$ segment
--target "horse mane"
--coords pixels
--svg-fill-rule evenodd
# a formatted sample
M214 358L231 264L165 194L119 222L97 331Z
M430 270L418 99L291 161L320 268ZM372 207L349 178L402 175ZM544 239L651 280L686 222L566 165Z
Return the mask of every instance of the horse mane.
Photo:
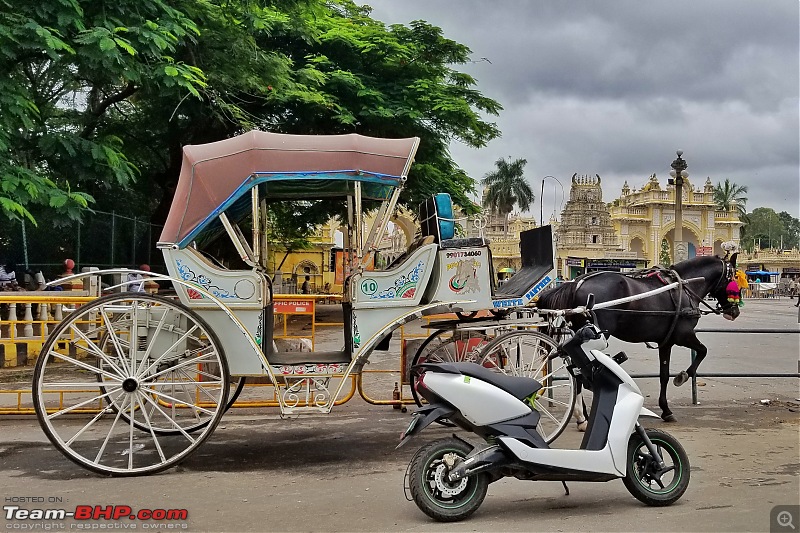
M541 294L537 302L537 306L544 309L565 309L573 307L573 304L578 285L578 282L566 282L559 286L545 291Z

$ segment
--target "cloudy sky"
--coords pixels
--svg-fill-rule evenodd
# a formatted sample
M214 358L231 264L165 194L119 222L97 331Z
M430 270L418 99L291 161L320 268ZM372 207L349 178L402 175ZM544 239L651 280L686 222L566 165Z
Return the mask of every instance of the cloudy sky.
M800 217L799 32L800 15L797 0L673 0L669 1L609 0L600 2L587 0L368 0L374 18L390 24L422 19L443 29L444 35L470 47L475 63L456 67L477 77L479 91L503 104L504 110L495 120L503 134L480 151L455 143L451 151L458 164L477 180L492 169L498 157L526 158L526 175L538 197L532 212L538 219L542 177L553 175L563 184L566 195L572 173L601 175L605 202L618 197L624 181L639 190L654 172L664 186L677 149L683 149L692 184L701 186L709 176L714 184L727 179L749 188L747 208L768 207ZM560 188L554 180L545 180L544 219L562 204Z

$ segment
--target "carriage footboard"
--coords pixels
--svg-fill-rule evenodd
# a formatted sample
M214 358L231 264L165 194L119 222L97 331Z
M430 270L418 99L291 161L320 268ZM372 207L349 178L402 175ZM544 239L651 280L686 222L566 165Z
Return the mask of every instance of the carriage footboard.
M345 350L340 351L314 352L270 352L267 356L271 365L290 365L313 364L323 364L346 363L350 363L350 356Z

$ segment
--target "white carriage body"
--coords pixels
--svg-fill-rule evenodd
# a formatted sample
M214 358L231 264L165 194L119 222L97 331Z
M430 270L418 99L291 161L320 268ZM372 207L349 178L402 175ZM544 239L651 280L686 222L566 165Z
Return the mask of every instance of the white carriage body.
M239 137L207 145L186 147L176 198L167 220L160 242L170 277L182 281L174 287L181 302L203 318L219 338L233 376L267 375L275 382L276 376L349 374L360 370L372 351L398 327L424 315L445 312L472 312L488 309L501 310L528 304L539 289L525 286L515 297L495 293L490 243L482 238L458 239L450 195L438 193L421 207L422 236L398 262L382 272L364 269L392 215L417 147L418 139L376 139L359 136L298 136L251 132ZM345 283L343 303L345 325L341 351L306 354L276 352L273 343L272 285L261 266L262 213L265 198L271 201L338 198L346 203L348 214L348 258L353 257ZM228 270L211 262L193 243L209 233L227 233L248 270ZM365 242L363 234L362 202L369 200L381 204L375 224ZM248 242L237 224L249 216L252 227L252 242ZM538 288L546 286L554 277L545 275Z

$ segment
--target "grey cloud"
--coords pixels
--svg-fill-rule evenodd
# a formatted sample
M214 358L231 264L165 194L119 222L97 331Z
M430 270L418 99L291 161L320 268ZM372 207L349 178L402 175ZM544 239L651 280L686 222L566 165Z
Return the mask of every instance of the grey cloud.
M451 150L459 165L476 179L492 169L497 157L527 157L528 173L536 191L543 175L555 175L566 185L573 172L602 175L606 201L616 198L624 180L639 188L654 171L665 181L676 148L685 150L692 182L700 186L709 175L714 184L727 178L750 188L748 208L766 206L800 215L800 126L798 122L799 62L798 3L794 0L681 0L666 2L572 0L568 2L509 0L490 2L475 0L371 0L374 18L392 23L422 19L443 28L445 36L469 46L475 58L491 59L457 67L478 79L478 89L505 106L497 122L504 136L478 151L454 143ZM554 192L545 193L545 201L552 203Z

